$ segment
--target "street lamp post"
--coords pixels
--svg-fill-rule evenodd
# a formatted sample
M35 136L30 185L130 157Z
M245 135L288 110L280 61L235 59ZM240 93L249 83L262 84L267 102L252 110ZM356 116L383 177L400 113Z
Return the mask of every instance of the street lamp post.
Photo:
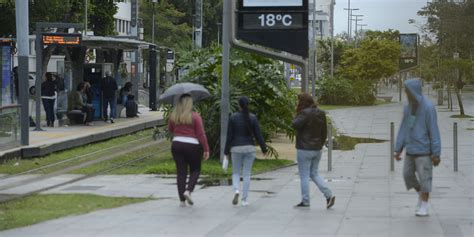
M351 15L356 18L354 19L350 19L355 22L355 29L354 33L355 43L357 47L358 34L357 31L357 26L359 21L361 21L363 20L358 18L361 17L362 17L365 15Z
M217 25L217 46L219 46L220 42L220 28L222 24L223 23L218 22Z
M343 9L348 11L348 41L351 41L352 31L352 11L356 11L361 9L357 8L350 8L350 4L350 0L349 1L349 7L347 8L345 8Z
M153 9L152 20L152 42L154 45L155 41L155 3L159 2L157 1L159 0L152 0Z

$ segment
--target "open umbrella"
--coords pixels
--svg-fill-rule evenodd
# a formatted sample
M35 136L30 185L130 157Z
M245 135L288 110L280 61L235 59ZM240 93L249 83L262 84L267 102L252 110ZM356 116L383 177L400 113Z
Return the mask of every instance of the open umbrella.
M186 82L184 83L178 83L170 87L160 96L158 101L163 103L174 104L178 100L181 95L186 94L190 94L195 102L202 100L210 96L210 94L208 90L202 86L203 85L192 83Z

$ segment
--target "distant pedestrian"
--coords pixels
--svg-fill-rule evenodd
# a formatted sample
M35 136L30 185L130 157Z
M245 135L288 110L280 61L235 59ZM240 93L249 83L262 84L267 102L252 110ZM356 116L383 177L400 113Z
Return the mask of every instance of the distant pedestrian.
M227 156L231 153L232 163L232 180L234 195L232 202L233 205L237 205L239 199L240 179L242 166L243 168L242 174L243 176L243 189L241 202L242 206L248 206L248 201L247 201L249 188L251 171L253 163L256 157L256 151L254 137L258 142L262 152L266 155L267 148L260 130L258 121L256 116L248 111L249 99L243 95L239 100L240 111L233 114L232 115L229 120L224 154Z
M294 207L310 207L309 182L310 177L324 195L326 199L327 209L333 206L335 202L335 197L321 176L319 175L318 168L321 157L321 151L327 137L327 130L326 115L323 110L318 109L311 95L306 93L298 94L298 104L296 110L296 116L293 120L293 127L296 131L296 142L298 169L300 177L302 201Z
M105 122L107 122L108 118L109 118L111 123L114 123L114 120L116 116L116 98L117 88L118 90L117 84L114 78L111 77L111 73L110 71L106 71L105 75L106 75L102 80L101 87L103 99L103 117ZM108 116L107 111L110 104L110 117L109 117Z
M44 109L46 114L47 126L50 127L54 127L55 116L54 109L55 102L56 98L56 92L57 90L56 83L54 80L52 73L48 72L47 72L45 76L46 76L46 80L41 84L41 96Z
M406 187L409 191L413 187L418 193L418 201L415 212L416 216L429 216L428 205L429 194L432 189L432 166L438 166L440 162L441 145L439 129L437 123L437 113L435 108L429 100L429 99L422 95L422 85L420 80L416 79L408 79L404 83L408 100L408 104L404 108L403 117L397 137L395 151L395 160L401 161L401 154L404 149L406 150L406 155L404 163L403 174Z
M201 161L203 157L206 161L209 157L209 148L204 128L202 119L199 113L193 111L193 99L189 94L185 94L180 97L169 118L168 127L173 136L172 143L172 154L176 165L177 173L177 183L179 198L181 202L179 206L186 206L185 201L190 205L194 204L191 195L199 178L201 167ZM188 168L189 166L190 176L186 187Z

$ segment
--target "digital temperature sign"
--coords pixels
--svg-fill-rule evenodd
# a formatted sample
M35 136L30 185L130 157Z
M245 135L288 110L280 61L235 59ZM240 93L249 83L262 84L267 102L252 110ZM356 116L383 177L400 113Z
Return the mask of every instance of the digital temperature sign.
M81 44L82 38L81 34L69 34L49 33L44 33L42 37L43 43L45 45L54 45L75 46L80 46Z
M236 38L252 44L260 45L277 50L283 51L306 58L308 57L308 0L238 0L237 22L237 26Z

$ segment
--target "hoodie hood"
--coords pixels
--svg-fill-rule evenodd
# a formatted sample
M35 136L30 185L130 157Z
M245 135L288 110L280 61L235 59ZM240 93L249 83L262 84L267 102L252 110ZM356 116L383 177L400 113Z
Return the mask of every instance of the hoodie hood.
M415 97L419 104L421 102L423 97L422 92L422 85L421 81L417 78L412 78L414 79L409 79L404 82L405 88Z

